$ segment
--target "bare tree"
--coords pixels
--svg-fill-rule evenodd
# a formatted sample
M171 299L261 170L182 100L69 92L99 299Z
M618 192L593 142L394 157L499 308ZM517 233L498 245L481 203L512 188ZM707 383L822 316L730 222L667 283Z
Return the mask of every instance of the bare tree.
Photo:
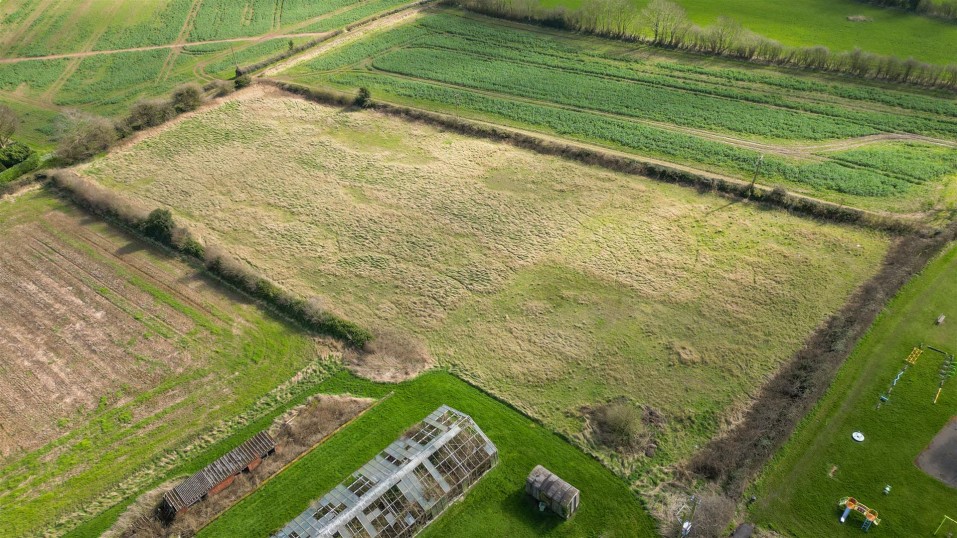
M117 138L117 132L112 122L105 118L90 115L75 111L67 111L65 115L65 127L58 143L57 156L67 163L75 163L89 158L107 149Z
M677 45L676 40L678 35L684 36L690 26L686 13L682 7L669 0L653 0L641 11L641 17L645 25L651 29L653 42L659 44Z
M704 49L708 52L715 54L724 54L733 44L737 42L743 31L742 26L736 21L727 17L722 16L717 19L715 24L707 28L704 33Z
M12 142L12 138L20 126L20 120L16 112L6 105L0 105L0 148L5 147Z

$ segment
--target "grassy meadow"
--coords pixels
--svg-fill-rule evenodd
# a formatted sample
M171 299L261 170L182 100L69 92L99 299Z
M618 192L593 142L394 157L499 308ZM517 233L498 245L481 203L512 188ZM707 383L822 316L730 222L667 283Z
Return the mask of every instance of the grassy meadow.
M957 247L952 246L913 280L890 303L844 365L829 392L809 416L765 472L754 491L759 500L751 506L751 515L759 524L784 535L805 536L860 536L862 519L852 519L841 527L837 500L850 495L878 511L883 522L870 533L898 537L931 536L946 515L956 519L957 491L918 469L915 460L957 411L957 381L947 381L937 404L932 404L940 382L939 371L944 357L926 349L915 364L906 371L890 395L890 400L878 409L879 397L889 388L913 347L924 344L957 353L957 341L950 323L957 301ZM864 432L865 442L856 444L850 437L853 431ZM942 313L948 314L944 325L938 327L933 321ZM893 489L888 496L881 492L888 483Z
M303 83L352 91L358 87L370 87L374 97L532 129L738 177L752 177L758 157L765 156L759 177L763 183L862 208L909 213L956 206L953 186L957 181L957 125L953 101L941 95L904 91L755 67L743 68L741 64L540 29L452 11L441 11L389 32L381 32L290 69L280 77ZM898 159L905 152L917 158Z
M40 278L54 280L51 288L32 293L33 310L3 308L5 332L2 344L20 346L22 354L5 355L0 368L4 373L4 400L0 410L4 417L3 456L0 460L0 528L3 535L61 534L98 515L116 510L140 492L168 479L176 470L263 417L274 416L283 406L326 376L331 368L322 347L310 336L263 313L258 307L199 275L195 269L81 213L40 190L0 203L0 225L16 255L4 248L4 263L35 268L10 276L4 268L4 286L14 277L24 291ZM83 294L70 305L56 306L62 297L47 298L60 288ZM31 356L23 345L54 346L41 357ZM36 443L16 434L24 430L36 429ZM25 448L7 451L10 434ZM8 413L19 400L33 407ZM4 293L4 306L22 293ZM58 395L47 412L45 394ZM28 316L22 326L15 321L19 315ZM32 327L32 333L19 334L21 327Z
M422 532L423 537L463 536L558 537L588 537L601 528L602 536L627 538L656 535L654 524L628 486L593 459L518 412L445 372L426 373L414 380L397 385L381 385L358 379L344 372L319 385L318 390L324 393L342 393L383 399L375 407L256 491L199 533L199 537L265 536L279 529L396 439L409 427L444 403L470 415L499 449L500 462L468 492L462 501L454 504L437 520ZM531 469L538 464L545 465L581 490L582 508L571 520L565 521L553 514L539 512L537 505L524 494L524 481Z
M693 22L702 26L710 25L720 16L730 17L752 31L790 46L813 46L822 45L836 51L851 50L856 47L879 54L894 55L902 58L913 57L921 61L944 64L952 63L956 60L950 51L957 47L957 26L947 21L930 18L899 10L876 7L854 0L805 0L785 2L769 2L765 0L726 0L719 2L708 0L676 0L686 11ZM552 7L578 8L585 0L540 0L541 6ZM858 15L870 18L870 22L851 22L846 17ZM647 5L648 0L631 0L640 9Z
M367 326L393 327L419 336L441 364L588 447L582 408L618 398L653 407L666 416L654 458L608 462L623 472L677 462L714 434L849 293L875 271L888 245L887 237L863 230L814 222L673 186L607 172L366 112L346 112L293 98L268 96L255 89L155 136L81 168L79 172L104 184L174 211L175 215L291 290L324 297L329 307Z

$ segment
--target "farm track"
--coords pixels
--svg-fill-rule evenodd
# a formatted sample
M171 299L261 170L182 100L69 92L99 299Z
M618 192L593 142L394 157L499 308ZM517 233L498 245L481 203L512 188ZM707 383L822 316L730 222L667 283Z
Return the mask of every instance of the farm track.
M162 66L156 80L159 83L166 81L175 65L177 59L193 28L197 16L200 10L203 0L193 0L190 9L177 37L172 44L173 45Z
M906 141L911 142L920 142L957 149L957 141L951 141L907 133L882 133L852 138L834 140L809 144L776 144L746 139L716 132L662 122L567 105L541 100L474 88L470 86L435 81L423 78L404 75L372 68L371 71L392 77L454 89L463 90L500 99L595 115L612 119L640 124L672 132L689 135L754 151L814 161L826 160L817 153L846 150L878 143Z
M27 40L29 36L38 31L40 25L35 26L36 22L42 14L48 11L52 5L56 4L60 0L42 0L33 10L27 18L18 25L19 31L14 31L0 46L0 56L7 56L10 50L14 45Z
M410 22L421 16L422 12L432 7L429 5L413 4L409 7L392 15L371 21L326 42L321 45L302 54L294 56L286 60L273 65L263 71L260 76L272 76L301 63L308 61L330 50L361 38L370 33L401 24Z
M52 104L54 97L62 88L78 69L82 61L82 57L76 57L70 61L65 69L57 79L40 97L41 100L46 101ZM115 2L111 4L109 12L100 25L88 38L82 45L83 51L91 51L96 43L108 28L108 23L116 13L121 3ZM88 9L94 0L88 0L83 9Z

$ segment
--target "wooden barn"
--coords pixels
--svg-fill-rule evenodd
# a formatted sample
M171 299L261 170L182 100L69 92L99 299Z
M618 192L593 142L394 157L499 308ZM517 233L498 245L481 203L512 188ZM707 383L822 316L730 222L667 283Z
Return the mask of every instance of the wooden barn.
M578 510L580 499L580 493L578 489L572 486L539 464L532 470L526 481L525 492L567 520Z
M167 520L172 520L177 514L186 510L207 496L216 494L228 487L240 473L253 470L260 465L263 459L276 451L276 442L265 432L260 432L175 487L166 493L158 509L160 516Z

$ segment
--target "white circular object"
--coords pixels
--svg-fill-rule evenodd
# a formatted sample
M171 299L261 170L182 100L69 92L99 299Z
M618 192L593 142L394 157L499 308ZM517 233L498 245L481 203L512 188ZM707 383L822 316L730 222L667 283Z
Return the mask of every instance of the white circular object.
M866 439L865 438L864 434L858 431L852 433L852 439L858 442L862 442Z

